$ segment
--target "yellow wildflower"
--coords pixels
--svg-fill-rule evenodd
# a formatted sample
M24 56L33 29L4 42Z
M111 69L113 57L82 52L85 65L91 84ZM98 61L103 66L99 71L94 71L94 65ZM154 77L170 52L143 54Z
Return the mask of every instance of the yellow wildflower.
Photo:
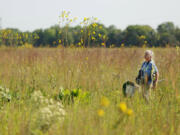
M84 21L87 21L87 19L88 18L84 17Z
M66 11L63 11L61 15L61 16L63 19L66 13Z
M97 38L93 37L90 39L94 40Z
M146 39L147 38L143 35L142 35L138 38L142 39Z
M104 110L100 109L97 111L97 113L99 117L103 117L105 113Z
M109 98L103 97L101 100L101 105L105 107L108 107L110 103L108 99Z
M28 38L28 34L26 34L25 36L26 40Z
M114 48L115 46L116 45L112 44L111 43L110 48Z
M81 42L79 42L78 45L81 46Z
M121 47L124 47L125 46L123 42L121 45Z
M95 27L98 25L95 23L93 23L92 26Z
M83 44L83 39L81 39L81 43Z
M99 25L99 29L102 29L104 27L100 26Z
M126 103L125 102L121 102L118 106L120 110L124 113L126 113L127 109Z
M130 116L134 114L133 113L132 109L127 109L126 113L128 113L126 114Z
M102 46L105 46L105 43L101 43Z
M63 10L63 14L66 14L68 12L64 11Z
M106 35L103 35L103 39L106 39Z

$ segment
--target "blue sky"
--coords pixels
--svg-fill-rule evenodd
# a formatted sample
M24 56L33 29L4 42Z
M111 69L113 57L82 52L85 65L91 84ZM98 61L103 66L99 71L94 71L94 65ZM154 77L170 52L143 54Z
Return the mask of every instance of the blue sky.
M11 27L12 28L17 28L23 31L29 30L30 31L34 30L38 28L47 28L58 23L58 17L62 10L70 11L73 17L78 17L80 21L84 17L89 17L93 16L99 18L100 22L108 26L112 24L121 29L125 29L128 25L141 24L147 24L155 28L162 22L172 21L176 25L180 27L180 0L0 0L0 18L3 18L1 23L3 28Z

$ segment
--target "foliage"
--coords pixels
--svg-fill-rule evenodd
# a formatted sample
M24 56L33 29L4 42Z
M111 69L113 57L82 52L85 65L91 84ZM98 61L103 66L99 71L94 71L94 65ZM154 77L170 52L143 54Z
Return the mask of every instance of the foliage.
M80 23L75 26L74 24L78 17L71 17L71 13L63 10L59 17L59 23L49 28L43 29L38 29L31 32L22 32L17 29L13 29L9 28L0 30L0 45L13 46L13 47L22 46L25 44L30 44L36 47L44 46L53 47L61 46L66 47L78 47L82 48L87 47L108 47L110 48L124 46L131 47L129 46L146 47L144 46L153 47L157 47L173 46L173 47L177 45L180 46L180 39L179 37L180 29L171 22L166 22L161 24L155 29L147 25L132 25L128 26L125 30L118 29L113 25L107 27L100 23L98 19L94 17L84 17L80 22Z
M58 121L62 121L63 120L65 115L65 111L62 104L60 102L56 102L52 99L47 99L49 98L44 97L40 91L35 91L31 96L31 102L29 102L33 105L32 108L33 109L32 112L33 113L31 123L31 128L36 129L34 132L34 134L37 130L41 130L44 131L44 132L48 130L52 124Z
M11 94L8 88L7 88L0 86L0 108L2 104L3 105L5 102L9 102L11 99Z
M65 89L61 87L60 90L58 97L58 98L64 102L69 104L70 103L81 103L79 102L84 103L82 102L87 103L89 102L90 94L89 92L83 91L82 90L78 88L79 89L68 90L70 89Z
M158 83L157 89L151 93L151 98L149 104L144 100L141 93L136 92L132 98L124 98L122 90L122 85L128 80L133 82L142 63L145 50L150 48L123 48L58 48L8 48L0 48L0 83L5 94L10 94L11 98L10 102L7 102L7 97L3 102L3 106L0 110L0 135L60 135L83 135L90 134L97 135L101 134L106 135L145 135L150 135L154 134L161 135L180 135L180 129L180 71L178 67L180 67L180 50L178 45L176 48L152 48L155 55L155 61L160 73L160 79L166 79ZM4 89L9 88L9 92Z

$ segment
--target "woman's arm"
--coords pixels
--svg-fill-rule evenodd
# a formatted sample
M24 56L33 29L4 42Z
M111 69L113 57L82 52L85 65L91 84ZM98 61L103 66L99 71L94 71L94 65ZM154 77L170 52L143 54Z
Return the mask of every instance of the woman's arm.
M159 73L157 71L154 75L153 85L153 89L155 89L156 88L159 76Z
M153 88L154 90L157 86L157 84L159 77L159 72L157 67L153 62L153 72L154 70L153 76L154 74L153 79Z

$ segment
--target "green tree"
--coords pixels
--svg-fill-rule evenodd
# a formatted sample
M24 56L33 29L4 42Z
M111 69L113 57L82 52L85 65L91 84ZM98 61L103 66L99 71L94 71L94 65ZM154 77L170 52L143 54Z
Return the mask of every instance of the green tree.
M125 44L125 45L129 46L134 45L141 46L145 43L150 46L151 44L151 46L156 43L156 37L157 39L155 31L150 26L146 25L130 25L132 26L128 26L123 33L123 41Z
M107 28L108 34L107 33L108 38L107 42L107 46L113 45L117 45L117 47L120 43L122 38L121 35L121 30L116 28L114 25L112 25Z
M160 24L157 29L160 39L159 37L159 46L164 46L168 44L169 45L173 46L177 44L176 34L175 36L176 29L173 23L171 22L167 22Z

